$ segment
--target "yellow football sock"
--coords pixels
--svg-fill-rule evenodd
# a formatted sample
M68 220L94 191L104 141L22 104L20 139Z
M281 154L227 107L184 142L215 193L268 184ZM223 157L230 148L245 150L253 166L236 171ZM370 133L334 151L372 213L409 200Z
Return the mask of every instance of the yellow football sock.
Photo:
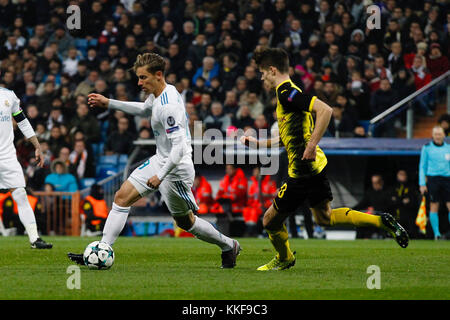
M288 238L288 234L286 226L283 223L283 226L281 230L277 231L267 231L271 242L275 249L278 253L278 257L281 261L288 260L292 258L293 254L290 249Z
M382 221L380 216L374 215L369 214L354 210L350 208L338 208L332 210L330 218L330 224L331 226L344 224L348 225L352 225L358 227L363 227L374 226L379 228L383 227Z

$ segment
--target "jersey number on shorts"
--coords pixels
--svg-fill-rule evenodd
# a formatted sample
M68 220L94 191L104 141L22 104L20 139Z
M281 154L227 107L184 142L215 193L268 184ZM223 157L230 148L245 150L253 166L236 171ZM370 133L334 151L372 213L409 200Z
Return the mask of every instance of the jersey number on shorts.
M150 162L150 160L148 159L137 169L141 169L140 170L147 166Z
M287 184L285 182L280 189L278 193L278 197L281 198L283 197L285 192L287 188Z

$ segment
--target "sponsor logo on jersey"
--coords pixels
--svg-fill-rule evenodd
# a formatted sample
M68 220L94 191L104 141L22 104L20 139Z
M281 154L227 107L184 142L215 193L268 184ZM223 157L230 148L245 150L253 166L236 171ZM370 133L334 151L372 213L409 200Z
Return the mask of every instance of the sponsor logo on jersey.
M170 126L174 126L175 124L175 119L171 116L170 115L167 119L167 124Z

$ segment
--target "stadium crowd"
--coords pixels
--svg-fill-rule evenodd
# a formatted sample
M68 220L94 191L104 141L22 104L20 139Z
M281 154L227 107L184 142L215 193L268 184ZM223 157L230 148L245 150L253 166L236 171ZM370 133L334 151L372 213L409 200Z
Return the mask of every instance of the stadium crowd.
M67 191L82 187L81 179L98 176L96 161L100 155L130 154L133 140L153 138L153 134L148 119L129 116L122 112L88 108L86 96L93 91L118 100L141 101L145 98L138 88L136 75L129 71L137 55L144 52L154 52L166 57L166 81L176 86L185 101L192 135L196 119L203 121L203 129L216 128L226 134L238 129L269 129L276 121L276 96L262 86L259 73L252 59L252 53L257 46L282 47L288 52L291 64L290 73L292 80L306 92L314 94L334 108L333 117L326 135L342 137L367 137L365 122L448 70L450 15L446 2L442 0L413 1L399 0L344 0L340 1L318 0L293 1L289 0L188 0L182 1L120 0L0 0L0 86L14 90L40 140L47 162L43 169L37 168L33 156L33 148L16 132L16 143L19 160L25 169L29 187L35 190L44 190L45 186L54 190ZM366 22L370 15L365 8L376 3L382 11L380 29L368 29ZM437 97L430 95L417 100L416 110L419 114L432 115ZM66 11L68 5L79 5L81 28L69 30L66 23L69 16ZM394 136L393 126L387 126L378 132L378 136Z

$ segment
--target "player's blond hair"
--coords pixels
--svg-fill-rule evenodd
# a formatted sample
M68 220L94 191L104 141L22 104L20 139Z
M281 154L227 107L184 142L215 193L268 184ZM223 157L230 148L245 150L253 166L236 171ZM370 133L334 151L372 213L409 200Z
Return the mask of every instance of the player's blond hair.
M133 71L136 72L138 68L142 67L146 67L148 72L154 74L158 71L161 71L164 75L165 67L165 63L166 65L164 58L157 54L153 53L145 53L143 54L139 54L137 57L135 62L133 66Z

